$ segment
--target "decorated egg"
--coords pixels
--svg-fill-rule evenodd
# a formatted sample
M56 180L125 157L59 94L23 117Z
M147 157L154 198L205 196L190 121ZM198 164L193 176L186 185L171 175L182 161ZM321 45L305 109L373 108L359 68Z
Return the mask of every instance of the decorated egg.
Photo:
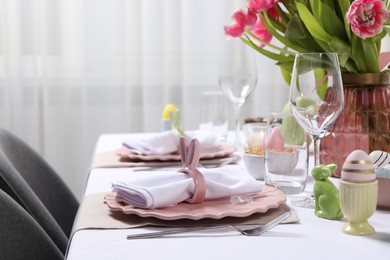
M268 139L267 144L267 148L270 149L283 149L285 145L285 144L281 131L277 128L273 128L271 133Z
M369 156L371 160L376 167L382 168L389 164L390 162L390 154L384 151L375 150L370 153Z
M343 165L341 176L342 180L347 182L358 183L365 183L372 182L376 180L375 167L367 153L361 150L355 150L348 156Z

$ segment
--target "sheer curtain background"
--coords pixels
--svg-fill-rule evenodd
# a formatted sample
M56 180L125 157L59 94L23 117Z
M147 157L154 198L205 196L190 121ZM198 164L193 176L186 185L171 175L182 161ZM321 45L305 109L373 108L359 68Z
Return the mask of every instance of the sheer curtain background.
M201 91L218 90L217 70L219 42L224 39L223 26L229 22L233 10L246 5L244 0L30 0L0 0L0 126L15 133L36 149L58 172L76 195L81 199L95 143L101 133L154 132L159 131L162 110L167 103L173 103L182 110L185 130L196 129ZM259 69L259 84L242 109L242 118L267 115L271 111L280 110L287 101L288 88L273 62L254 52L258 59ZM230 104L231 116L234 108Z

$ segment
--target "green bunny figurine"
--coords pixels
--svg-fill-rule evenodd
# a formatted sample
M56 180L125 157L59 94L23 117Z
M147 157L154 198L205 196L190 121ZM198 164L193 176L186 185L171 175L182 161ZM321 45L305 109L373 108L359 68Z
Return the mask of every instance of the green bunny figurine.
M311 173L315 181L314 186L315 206L315 210L314 212L316 216L327 219L335 219L339 220L344 217L343 213L340 207L339 192L337 188L328 178L337 168L336 164L332 164L324 165L321 164L314 167Z

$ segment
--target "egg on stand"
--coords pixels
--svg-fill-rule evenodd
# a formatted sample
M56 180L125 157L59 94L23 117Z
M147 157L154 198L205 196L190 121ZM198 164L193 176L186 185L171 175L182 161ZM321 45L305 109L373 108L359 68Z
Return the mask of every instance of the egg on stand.
M375 167L370 158L363 150L354 150L347 158L343 165L339 189L340 191L340 202L341 208L344 214L348 219L348 223L342 229L345 233L353 235L367 235L375 233L375 229L366 221L374 214L376 208L378 192L378 184L375 173Z

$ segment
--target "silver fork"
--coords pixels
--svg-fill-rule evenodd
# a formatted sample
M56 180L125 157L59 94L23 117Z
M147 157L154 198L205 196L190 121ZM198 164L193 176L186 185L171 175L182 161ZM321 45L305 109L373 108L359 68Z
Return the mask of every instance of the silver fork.
M167 235L176 234L194 231L208 230L223 229L221 228L233 227L242 234L248 236L258 236L263 233L271 229L282 222L289 217L292 213L289 211L284 213L272 220L265 224L252 229L242 229L236 226L228 225L215 226L203 227L190 227L186 228L174 229L149 233L138 234L132 235L128 235L127 238L128 240L135 239L140 239L155 238L162 237Z
M291 211L287 211L274 219L270 221L264 225L251 229L239 231L243 234L247 236L257 236L271 229L279 224L285 220L292 214Z

